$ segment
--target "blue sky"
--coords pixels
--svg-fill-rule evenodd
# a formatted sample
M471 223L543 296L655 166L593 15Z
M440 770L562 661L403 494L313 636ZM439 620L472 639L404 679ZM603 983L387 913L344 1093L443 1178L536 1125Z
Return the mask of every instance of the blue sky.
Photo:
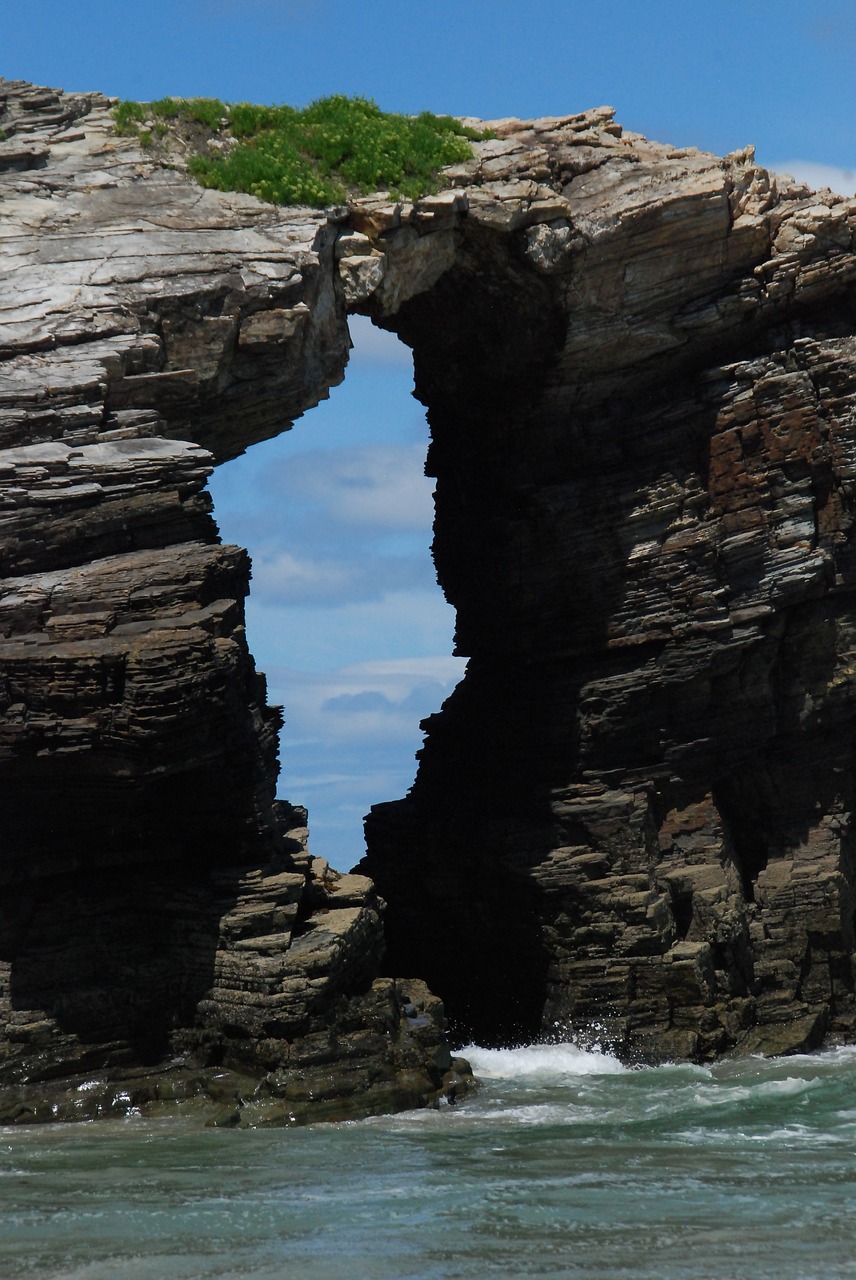
M722 153L754 143L761 163L849 193L856 189L856 8L851 4L780 0L629 2L438 0L380 5L335 0L151 0L136 6L116 0L1 0L0 75L144 100L176 93L300 105L331 92L362 93L389 110L483 116L563 114L607 103L616 107L620 123L660 140ZM310 807L313 851L346 868L361 855L361 819L371 803L403 795L412 780L421 718L439 707L464 665L450 656L453 619L435 584L429 557L432 485L421 474L428 427L413 398L409 353L394 340L358 320L352 330L355 348L345 382L283 437L220 469L211 484L223 535L250 548L255 578L247 615L250 646L269 678L271 698L286 705L281 794Z
M422 473L429 434L422 408L412 397L412 364L409 349L362 317L350 322L354 345L345 381L284 436L256 447L216 472L210 484L223 537L249 547L253 560L252 592L247 605L248 638L258 663L268 676L271 699L285 706L280 793L309 807L313 850L341 867L351 866L362 854L362 819L372 803L402 796L413 781L420 720L438 708L462 674L464 661L451 656L454 619L438 588L429 554L433 513L432 484Z

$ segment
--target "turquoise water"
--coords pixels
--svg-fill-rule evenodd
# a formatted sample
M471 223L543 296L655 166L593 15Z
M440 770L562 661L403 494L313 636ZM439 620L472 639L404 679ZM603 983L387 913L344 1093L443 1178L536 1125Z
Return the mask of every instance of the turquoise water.
M303 1130L245 1131L202 1130L132 1117L120 1122L0 1130L0 1276L63 1280L436 1280L531 1277L656 1280L836 1280L856 1273L856 1048L770 1061L752 1059L705 1068L689 1066L626 1069L608 1055L556 1044L506 1051L466 1050L484 1084L476 1100L455 1108Z

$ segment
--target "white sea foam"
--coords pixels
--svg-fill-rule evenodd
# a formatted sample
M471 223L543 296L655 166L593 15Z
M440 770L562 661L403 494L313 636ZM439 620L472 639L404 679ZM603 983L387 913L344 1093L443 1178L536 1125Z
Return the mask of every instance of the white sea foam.
M551 1044L537 1044L505 1049L492 1049L474 1045L465 1046L459 1051L470 1063L476 1077L507 1080L529 1080L543 1084L552 1082L563 1083L572 1078L584 1076L620 1074L628 1070L614 1055L595 1048L583 1048L571 1042Z

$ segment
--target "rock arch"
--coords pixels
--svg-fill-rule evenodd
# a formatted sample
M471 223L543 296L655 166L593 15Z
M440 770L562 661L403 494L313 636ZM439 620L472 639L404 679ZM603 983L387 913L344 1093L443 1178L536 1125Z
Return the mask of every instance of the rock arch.
M852 671L853 203L770 177L746 151L724 158L672 149L621 130L607 109L552 120L500 122L470 163L445 172L446 189L409 207L372 197L329 215L203 191L111 132L106 100L2 81L6 275L0 371L0 481L2 485L3 917L0 944L6 1082L180 1054L199 1071L215 1061L266 1080L284 1114L310 1098L341 1106L343 1060L359 1062L351 1095L365 1111L422 1101L451 1083L428 990L377 976L382 966L429 979L463 1029L494 1037L601 1024L626 1055L707 1057L735 1046L779 1051L853 1035ZM275 802L277 720L243 639L246 553L219 544L203 486L210 466L285 428L343 376L349 309L396 330L414 350L417 392L428 408L438 498L434 556L470 670L429 730L415 786L406 800L372 810L366 866L387 902L385 963L377 897L364 876L338 876L306 853L301 812Z

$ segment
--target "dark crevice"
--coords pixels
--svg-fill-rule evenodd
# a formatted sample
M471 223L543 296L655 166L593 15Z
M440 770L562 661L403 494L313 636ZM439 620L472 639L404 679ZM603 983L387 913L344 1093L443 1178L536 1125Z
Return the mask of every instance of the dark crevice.
M693 895L691 891L681 892L670 885L671 903L672 912L674 919L676 936L678 940L685 940L688 936L692 925L693 915Z
M768 864L770 826L769 817L761 807L760 798L765 788L761 780L748 774L722 779L714 790L715 801L726 825L734 852L744 899L748 902L755 902L755 887L758 877Z

